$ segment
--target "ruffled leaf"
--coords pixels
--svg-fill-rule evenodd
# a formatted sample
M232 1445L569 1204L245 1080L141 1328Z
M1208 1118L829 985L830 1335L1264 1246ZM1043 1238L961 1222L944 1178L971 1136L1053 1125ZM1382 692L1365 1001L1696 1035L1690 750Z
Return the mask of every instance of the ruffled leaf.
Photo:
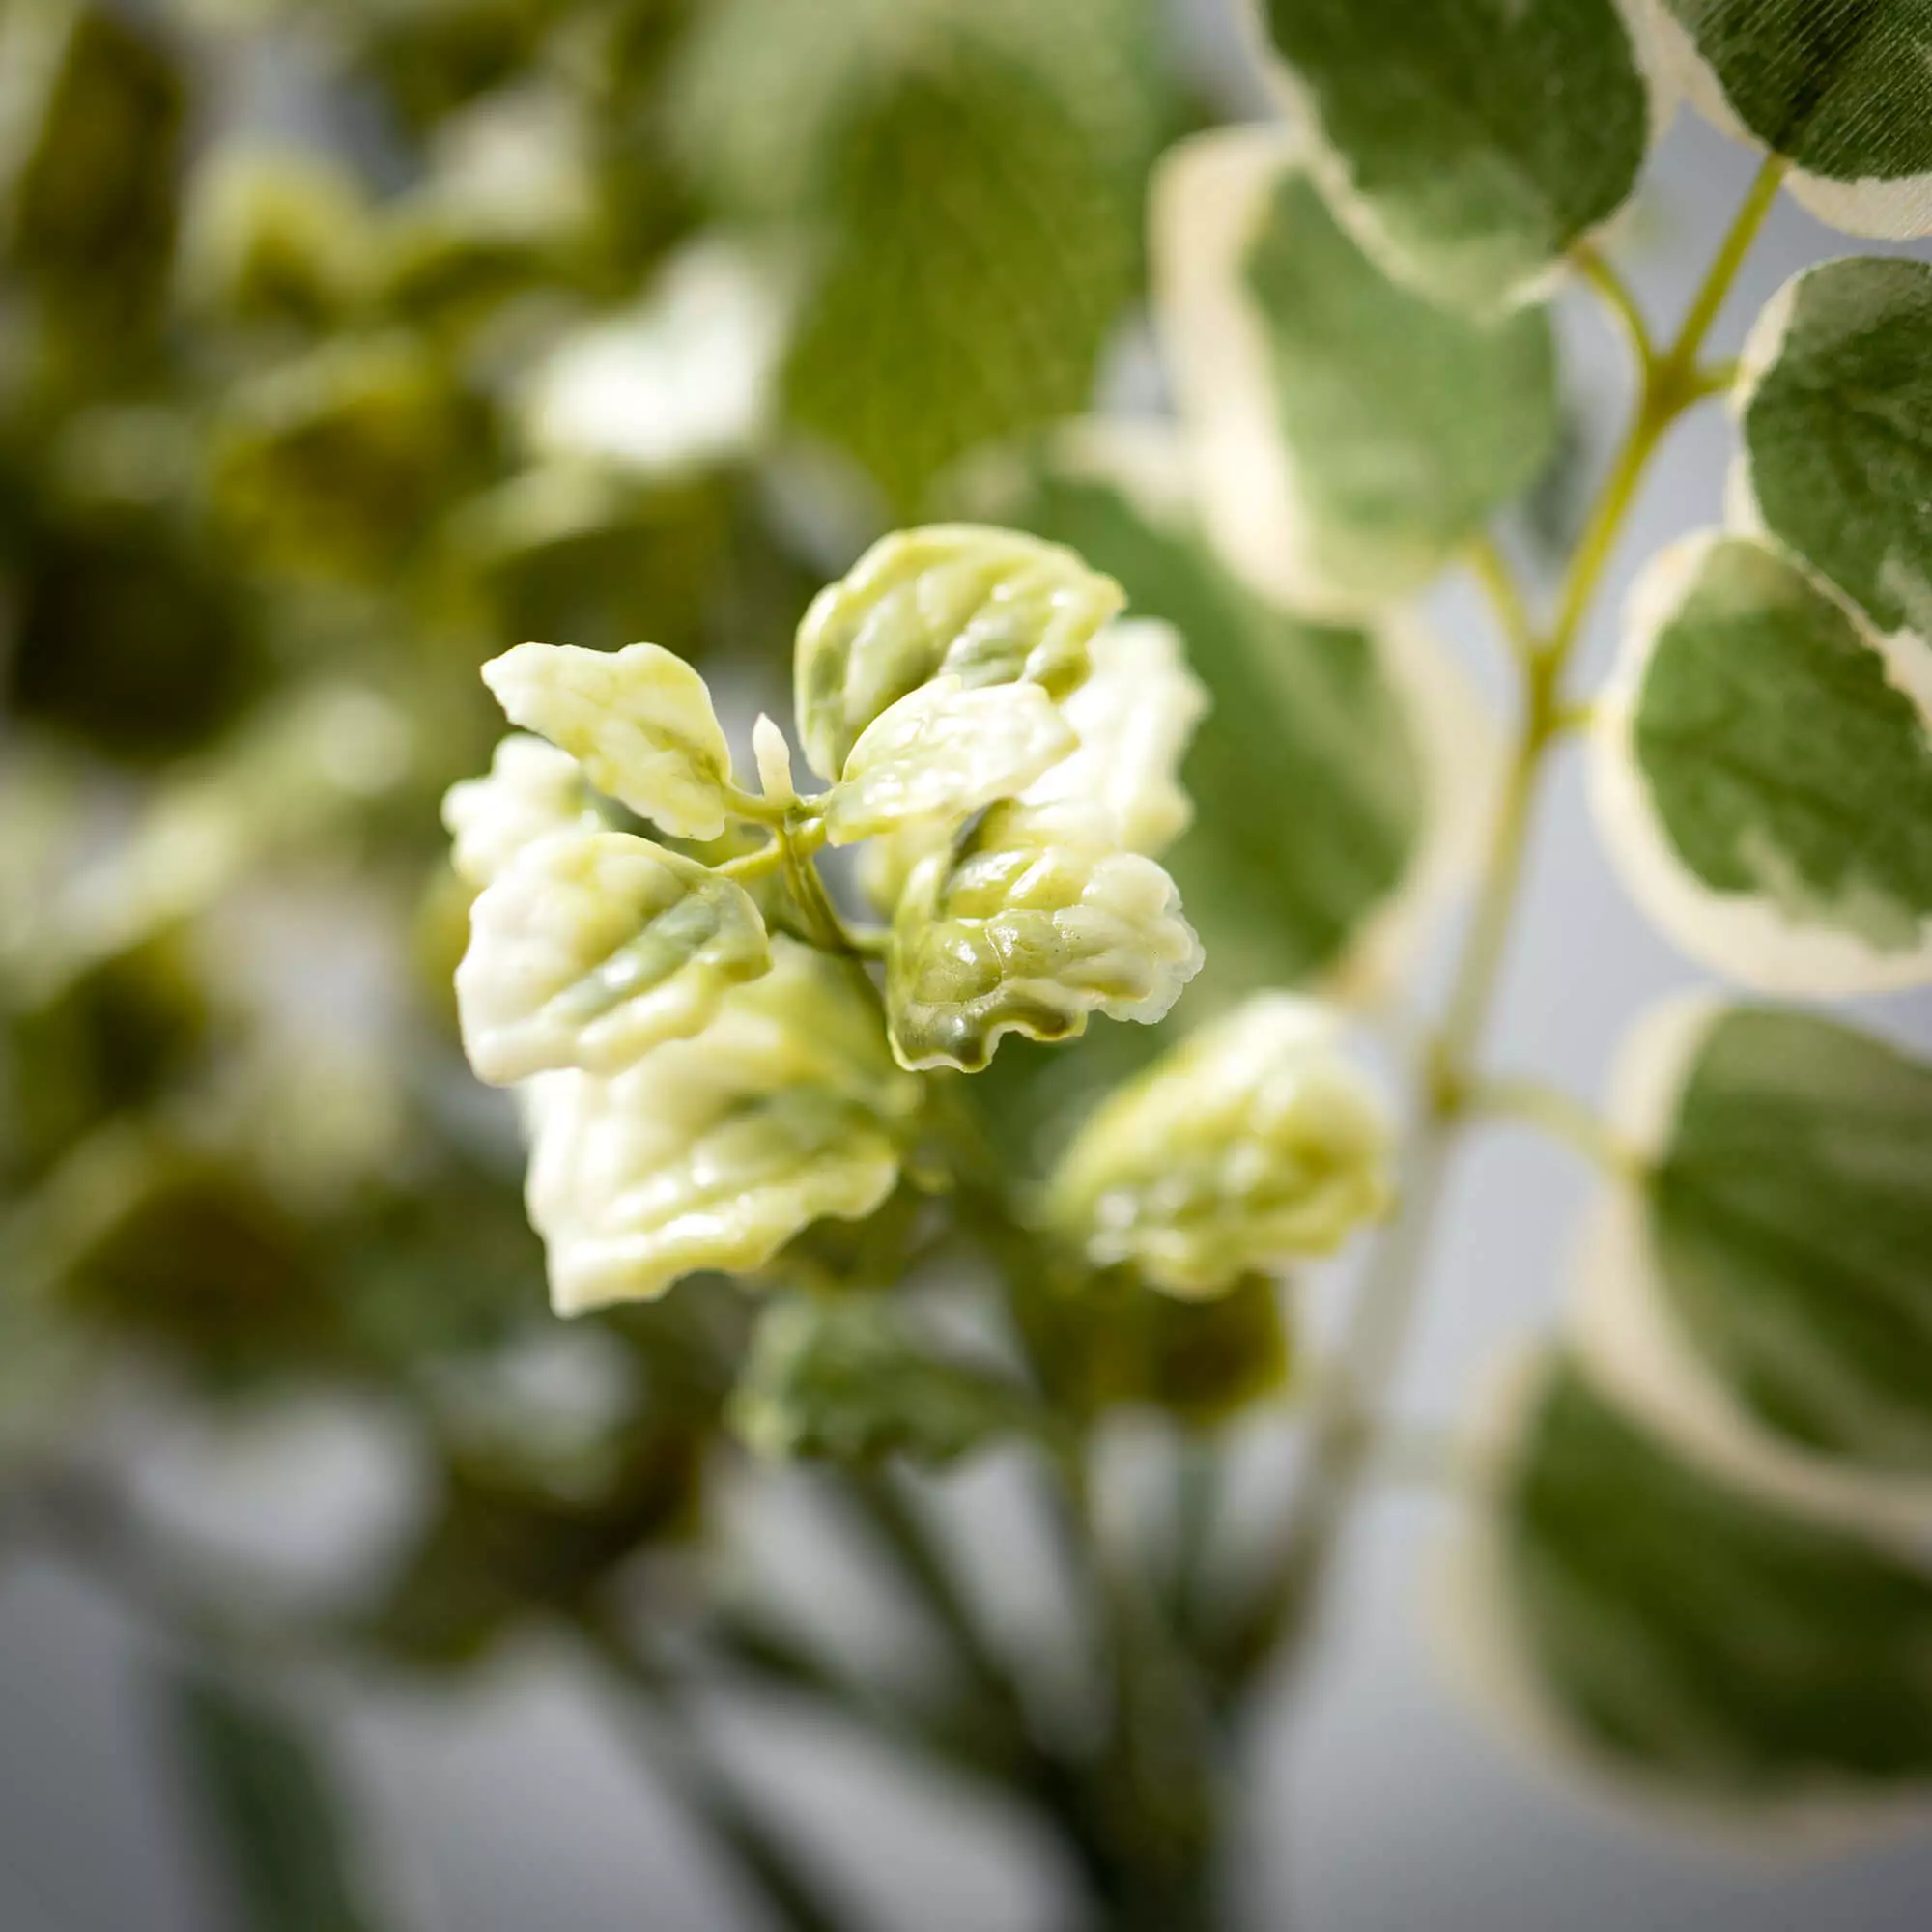
M1390 1127L1365 1082L1338 1052L1336 1020L1320 1006L1285 995L1261 995L1192 1036L1102 1103L1069 1145L1051 1180L1047 1197L1052 1219L1099 1266L1130 1263L1153 1285L1179 1295L1208 1295L1227 1290L1245 1273L1329 1252L1390 1203Z
M1598 822L1632 892L1670 936L1702 962L1766 990L1847 993L1923 983L1932 974L1932 674L1917 639L1879 639L1795 564L1751 539L1703 536L1676 546L1658 559L1632 595L1625 660L1595 714L1593 778Z
M986 1066L1002 1036L1012 1031L1042 1041L1071 1038L1083 1033L1093 1012L1150 1024L1163 1017L1202 964L1203 953L1169 875L1148 857L1094 844L1059 842L1051 826L1033 824L1027 810L996 806L959 848L923 860L908 883L895 921L888 963L887 1006L895 1053L907 1067L952 1066L973 1072Z
M581 761L593 784L673 836L706 841L724 833L731 792L729 750L702 677L681 659L656 645L641 642L613 653L526 642L484 666L483 675L511 721L549 739Z
M1088 568L1075 554L1010 531L969 526L940 526L896 533L874 545L847 577L819 593L799 630L795 666L796 705L803 742L812 768L828 779L838 777L863 732L882 712L929 679L948 672L968 689L1027 680L1061 697L1088 673L1090 640L1124 603L1117 584Z
M466 1051L480 1078L504 1085L549 1069L575 1067L606 1075L618 1073L664 1041L687 1037L708 1025L727 989L769 970L770 944L755 905L742 888L692 860L624 833L554 835L529 847L484 890L471 911L471 940L456 980Z
M513 732L497 743L488 777L460 781L444 795L441 817L453 839L452 863L460 877L478 888L490 885L526 846L562 831L597 829L600 823L579 764L565 753L540 739Z
M838 846L922 821L954 824L998 800L1012 797L1075 749L1075 731L1041 687L1028 683L967 688L956 675L945 674L923 685L891 706L868 725L847 758L840 782L828 797L823 811L831 842Z

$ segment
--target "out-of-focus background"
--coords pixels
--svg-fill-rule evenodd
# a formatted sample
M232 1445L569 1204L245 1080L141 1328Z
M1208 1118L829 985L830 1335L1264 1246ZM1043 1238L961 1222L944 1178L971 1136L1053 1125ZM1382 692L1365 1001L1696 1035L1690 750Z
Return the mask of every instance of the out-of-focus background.
M446 990L464 926L434 808L446 783L482 766L497 725L474 668L524 637L605 646L648 637L699 662L739 725L781 685L798 611L877 529L945 507L979 453L1092 410L1153 414L1165 402L1145 307L1142 197L1154 156L1189 128L1269 111L1226 0L986 0L987 31L940 76L909 54L937 0L0 0L0 1535L16 1473L60 1453L79 1465L61 1561L0 1541L0 1927L6 1932L193 1932L231 1921L234 1883L174 1769L197 1741L135 1606L157 1587L99 1513L126 1501L287 1608L361 1619L373 1662L307 1693L348 1771L375 1889L405 1932L692 1932L755 1920L580 1670L523 1611L638 1548L645 1610L678 1615L722 1337L694 1316L674 1405L662 1336L552 1321L520 1204L514 1120L462 1066ZM1445 1503L1391 1489L1366 1510L1308 1700L1277 1715L1248 1805L1250 1921L1339 1932L1889 1931L1924 1922L1932 1838L1908 1834L1801 1864L1658 1836L1569 1791L1478 1725L1432 1658L1428 1579ZM992 1802L826 1731L779 1699L716 1698L698 1720L878 1927L1045 1932L1065 1899L1054 1850ZM1605 870L1566 761L1542 831L1496 1054L1592 1093L1632 1012L1696 977L1640 920ZM1463 1160L1404 1401L1429 1422L1463 1413L1512 1340L1548 1327L1585 1177L1550 1147L1492 1128ZM834 1648L903 1644L841 1556L810 1477L712 1485L726 1563L778 1584ZM1666 139L1615 247L1656 313L1673 313L1751 173L1751 156L1688 121ZM1622 354L1597 315L1570 297L1561 311L1575 434L1508 538L1532 571L1561 539L1626 395ZM1016 1648L1042 1615L1021 1472L996 1455L938 1484L977 1587ZM1620 569L1719 510L1728 432L1714 408L1680 429L1633 524ZM1726 347L1785 274L1846 244L1781 204L1726 310ZM1480 683L1500 685L1475 600L1447 584L1431 614ZM1288 1477L1278 1431L1253 1425L1246 1506L1264 1510ZM1924 1000L1872 1004L1878 1030L1932 1043ZM1347 1284L1340 1270L1313 1284L1317 1325Z

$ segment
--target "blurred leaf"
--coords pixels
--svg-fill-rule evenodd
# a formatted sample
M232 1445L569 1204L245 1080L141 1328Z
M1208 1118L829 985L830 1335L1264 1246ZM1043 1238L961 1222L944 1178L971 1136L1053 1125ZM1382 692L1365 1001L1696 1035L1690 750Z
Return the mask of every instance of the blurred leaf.
M169 272L175 235L175 194L185 104L182 76L152 26L108 6L65 5L65 0L26 0L9 9L0 37L0 64L25 98L10 100L10 115L25 122L9 135L25 149L10 183L0 177L0 231L6 254L50 311L51 344L87 375L79 359L154 319Z
M1708 965L1767 990L1839 994L1918 984L1932 978L1932 710L1912 684L1908 655L1923 648L1909 639L1896 670L1878 640L1791 561L1753 539L1709 535L1688 539L1657 557L1632 598L1622 671L1597 715L1595 794L1599 826L1633 893L1671 938Z
M1394 603L1423 585L1535 477L1553 444L1558 425L1555 346L1548 317L1536 305L1487 322L1436 306L1390 279L1337 222L1320 193L1302 143L1265 128L1203 135L1174 153L1164 165L1153 238L1164 343L1197 466L1202 516L1227 554L1255 583L1318 611L1360 611Z
M1021 1389L978 1368L941 1357L923 1346L887 1296L805 1294L775 1301L761 1317L731 1406L731 1421L748 1445L765 1456L816 1458L849 1464L870 1464L898 1454L923 1463L946 1463L1029 1424L1028 1403Z
M235 536L270 566L327 576L368 579L391 571L423 542L442 505L470 476L479 426L443 362L404 335L344 337L238 385L225 400L212 437L210 483L219 517Z
M1903 239L1932 231L1932 80L1926 70L1926 20L1916 0L1864 0L1858 6L1819 6L1815 0L1660 0L1683 37L1689 64L1703 69L1690 94L1700 106L1719 99L1731 119L1760 143L1794 161L1793 192L1815 215L1852 233Z
M1166 1411L1189 1427L1206 1428L1281 1392L1293 1367L1295 1354L1279 1282L1268 1276L1247 1275L1212 1300L1183 1301L1149 1289L1125 1268L1081 1277L1076 1287L1041 1279L1022 1284L1015 1306L1051 1406L1088 1418L1117 1406L1150 1406Z
M190 1776L191 1801L220 1852L225 1887L250 1932L377 1932L350 1819L319 1744L291 1713L211 1676L181 1674L166 1682L169 1722L180 1742L182 1762Z
M1257 987L1288 984L1334 964L1402 880L1419 838L1422 782L1414 738L1374 632L1312 624L1266 606L1221 566L1183 513L1156 515L1122 480L1048 455L1035 466L1009 513L1015 522L1076 550L1122 583L1132 615L1163 618L1180 631L1189 668L1208 689L1211 707L1193 737L1180 779L1195 807L1194 823L1165 859L1208 952L1212 996L1226 1002Z
M1263 22L1331 152L1336 212L1403 276L1440 299L1488 310L1519 300L1556 267L1571 243L1614 213L1634 187L1651 134L1651 107L1631 34L1616 0L1438 0L1423 9L1400 0L1263 0Z
M1691 1471L1559 1362L1544 1371L1516 1424L1481 1548L1465 1546L1464 1636L1483 1666L1478 1688L1510 1697L1502 1716L1536 1716L1538 1731L1658 1800L1738 1814L1810 1802L1845 1822L1932 1778L1932 1577L1897 1554L1840 1532L1794 1521Z
M1135 292L1143 174L1157 137L1162 110L1148 16L1138 0L1074 0L1050 8L944 0L842 0L835 10L780 0L738 0L717 10L694 43L678 93L685 150L724 208L804 221L818 242L817 274L793 350L785 386L796 422L854 456L896 510L913 508L937 470L973 445L1065 415L1086 405L1102 342Z
M1800 1502L1828 1483L1820 1508L1919 1486L1932 1476L1932 1067L1865 1034L1818 1015L1762 1006L1703 1010L1688 1025L1667 1008L1627 1047L1623 1085L1670 1096L1640 1207L1642 1236L1595 1258L1606 1279L1589 1281L1603 1312L1588 1327L1592 1363L1664 1435L1721 1457L1726 1472Z
M1738 477L1755 521L1858 604L1882 633L1908 629L1932 639L1932 263L1853 256L1820 265L1794 277L1768 305L1750 338L1735 396L1743 441Z

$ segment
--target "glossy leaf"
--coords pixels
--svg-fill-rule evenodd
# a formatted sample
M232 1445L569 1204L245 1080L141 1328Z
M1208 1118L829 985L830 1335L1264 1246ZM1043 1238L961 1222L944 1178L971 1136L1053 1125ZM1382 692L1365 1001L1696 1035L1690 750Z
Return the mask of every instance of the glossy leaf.
M1735 400L1744 444L1733 490L1747 515L1855 602L1881 632L1908 630L1932 640L1932 264L1855 256L1822 264L1796 276L1769 304L1747 347Z
M1819 218L1854 234L1904 239L1932 231L1932 25L1918 0L1856 0L1856 4L1819 4L1819 0L1650 0L1666 26L1665 44L1692 100L1728 131L1738 132L1792 161L1792 192Z
M1655 561L1631 599L1624 662L1594 724L1594 799L1600 827L1633 893L1671 937L1704 963L1769 991L1854 992L1918 983L1932 977L1932 669L1917 639L1879 640L1798 567L1751 539L1704 536L1678 545Z
M455 979L466 1050L480 1078L505 1085L546 1070L573 1067L608 1076L621 1073L661 1043L696 1035L711 1021L729 987L768 971L771 950L758 909L742 887L697 863L640 838L615 832L574 832L550 836L529 846L482 892L471 911L471 942Z
M1154 253L1163 344L1175 377L1204 520L1226 554L1249 580L1302 610L1347 614L1383 607L1421 586L1536 477L1552 449L1558 424L1554 339L1541 307L1486 322L1440 307L1390 279L1338 223L1317 187L1301 144L1269 128L1243 128L1198 137L1166 161L1155 209Z
M1333 1251L1359 1226L1383 1212L1392 1199L1390 1124L1360 1074L1342 1057L1334 1016L1310 1001L1263 994L1182 1039L1143 1074L1107 1097L1079 1130L1049 1180L1046 1200L1052 1221L1097 1267L1130 1263L1151 1284L1179 1296L1208 1296L1227 1291L1244 1274Z
M824 803L829 840L838 846L927 821L955 824L991 803L1015 796L1075 749L1075 731L1040 686L1029 683L968 687L956 676L948 673L923 684L884 711L864 731L846 759L841 780Z
M1489 309L1520 299L1548 278L1572 244L1612 215L1633 191L1653 129L1653 114L1637 50L1615 0L1526 0L1505 7L1489 0L1436 0L1421 9L1401 0L1258 0L1264 31L1319 128L1336 211L1395 271L1441 300Z
M814 771L836 779L865 730L891 706L932 677L951 673L968 690L1026 680L1063 696L1087 675L1091 639L1122 606L1120 588L1070 552L1011 531L957 524L898 532L872 547L847 576L819 593L800 626L795 662L796 706L803 744Z
M441 817L452 838L452 865L464 881L480 888L490 885L526 846L560 832L595 830L600 824L580 765L567 753L538 738L512 732L497 743L487 777L460 781L444 797Z
M907 884L895 921L888 962L887 1003L894 1051L905 1066L982 1070L1006 1033L1052 1042L1080 1036L1093 1013L1150 1024L1165 1016L1204 957L1170 875L1145 856L1101 846L1056 842L1052 827L1032 825L1027 808L994 807L957 848L923 859Z
M548 738L579 760L592 783L672 836L701 840L721 837L727 819L731 755L701 675L670 652L644 642L611 653L526 642L484 666L483 676L512 722Z

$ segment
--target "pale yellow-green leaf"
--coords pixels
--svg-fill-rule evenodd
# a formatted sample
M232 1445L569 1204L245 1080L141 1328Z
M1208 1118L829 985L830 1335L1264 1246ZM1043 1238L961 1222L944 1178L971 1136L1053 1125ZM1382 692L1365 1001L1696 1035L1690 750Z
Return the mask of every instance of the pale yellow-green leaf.
M1214 1294L1232 1288L1245 1272L1330 1252L1390 1202L1390 1128L1369 1087L1340 1052L1335 1018L1313 1001L1264 993L1191 1037L1104 1101L1080 1130L1052 1178L1048 1198L1052 1219L1099 1266L1132 1263L1153 1286L1179 1295Z
M819 593L800 628L795 660L796 705L805 751L814 770L837 779L863 732L887 708L935 675L951 672L969 688L1029 680L1061 697L1085 678L1092 638L1123 605L1114 582L1089 569L1073 552L1012 531L959 524L900 531L874 545L847 577Z
M1202 952L1170 876L1149 857L1103 846L1059 842L1051 827L1033 825L1025 809L1008 804L990 810L962 848L932 853L916 867L898 906L888 958L887 1002L894 1050L907 1067L952 1066L975 1072L986 1066L1002 1036L1013 1031L1038 1040L1063 1040L1082 1034L1092 1013L1151 1024L1163 1017L1202 964Z
M594 830L600 825L580 766L569 754L541 739L512 732L497 743L487 777L464 781L450 787L442 803L442 821L453 837L452 863L459 876L478 888L488 886L526 846L564 830Z
M482 675L513 723L546 737L580 760L593 784L673 836L701 840L718 838L725 827L730 790L730 753L702 677L680 658L658 646L641 642L613 653L526 642L485 665Z
M957 822L997 800L1013 797L1074 750L1074 729L1039 685L1018 684L971 688L948 673L921 686L894 704L867 727L846 761L841 781L826 799L825 820L832 844L845 844L922 821Z
M575 1067L606 1075L617 1073L665 1041L695 1035L710 1021L727 988L769 970L769 943L756 907L741 887L691 860L625 833L587 832L554 835L528 847L483 891L471 911L471 942L455 978L465 1046L480 1078L504 1085L549 1069Z

